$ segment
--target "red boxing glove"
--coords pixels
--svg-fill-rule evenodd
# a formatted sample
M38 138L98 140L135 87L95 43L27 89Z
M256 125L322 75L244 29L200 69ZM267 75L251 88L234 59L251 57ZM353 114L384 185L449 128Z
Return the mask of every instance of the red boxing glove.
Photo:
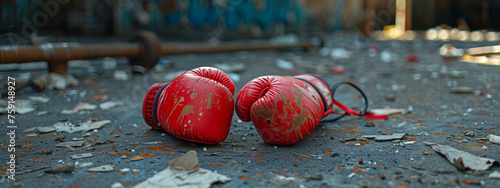
M185 72L169 83L162 83L153 85L149 90L145 98L143 106L143 117L147 124L156 129L161 129L178 138L194 142L214 145L225 140L229 132L234 109L234 101L233 97L235 89L234 84L228 75L219 69L208 67L201 67Z
M279 145L288 145L297 142L312 132L321 119L332 113L345 115L350 114L364 116L375 119L386 119L388 116L377 116L366 112L359 113L341 104L333 98L333 94L326 84L319 76L315 75L306 74L293 77L277 76L265 76L257 78L251 81L244 86L238 95L236 101L236 112L240 119L244 121L252 121L262 139L267 143ZM335 104L346 112L332 111L333 104ZM345 84L345 81L333 87L336 88L341 84ZM360 89L351 84L354 88ZM363 93L366 102L366 97Z

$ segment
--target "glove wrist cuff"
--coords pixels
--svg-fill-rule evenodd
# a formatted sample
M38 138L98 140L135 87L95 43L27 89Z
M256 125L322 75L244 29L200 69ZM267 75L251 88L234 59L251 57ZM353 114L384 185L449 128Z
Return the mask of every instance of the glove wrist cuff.
M143 110L142 108L143 117L146 123L155 129L161 129L161 127L158 123L156 112L157 110L157 101L158 97L161 92L168 84L169 83L159 83L154 85L148 90L143 103Z

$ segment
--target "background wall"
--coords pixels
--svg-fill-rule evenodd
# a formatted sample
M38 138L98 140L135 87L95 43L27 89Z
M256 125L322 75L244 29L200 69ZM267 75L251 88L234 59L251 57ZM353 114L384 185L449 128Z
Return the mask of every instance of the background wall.
M183 40L200 40L215 37L225 39L258 38L267 38L290 32L306 35L311 33L318 34L335 30L359 30L366 34L373 30L380 30L386 25L394 24L395 0L236 0L79 0L2 0L0 4L0 36L5 37L9 33L14 33L26 38L35 35L106 36L129 37L135 30L144 29L156 31L160 36ZM481 29L500 30L500 12L493 10L500 10L500 1L494 0L406 0L411 6L411 29L423 30L442 24L446 24L455 27L464 24L472 30Z

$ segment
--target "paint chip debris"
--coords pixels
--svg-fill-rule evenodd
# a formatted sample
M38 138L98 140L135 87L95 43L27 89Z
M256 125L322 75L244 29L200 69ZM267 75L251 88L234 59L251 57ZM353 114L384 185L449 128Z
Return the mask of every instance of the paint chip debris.
M445 156L451 164L452 163L458 170L465 170L469 169L475 171L487 170L491 166L496 162L494 159L486 158L477 156L467 152L459 150L449 146L445 145L430 143L425 143L431 146L435 151Z
M154 176L142 182L135 186L135 188L147 188L174 187L194 187L209 188L213 183L218 182L222 182L222 183L230 181L230 178L212 171L200 168L200 165L195 151L191 150L183 156L174 158L174 159L170 164L168 168L160 172Z
M82 153L84 154L79 154L71 155L71 158L75 159L88 158L93 156L93 154L91 153Z
M377 141L387 141L396 140L400 140L407 134L403 133L395 133L391 135L362 135L362 138L373 139L375 139Z
M124 102L117 102L113 101L109 101L107 102L106 102L99 104L99 107L104 110L106 110L120 106L124 105Z
M64 110L60 113L63 114L75 114L79 112L80 111L89 111L93 110L97 108L97 106L92 104L87 103L83 103L81 102L77 104L71 109L69 110Z
M495 135L491 134L489 136L489 142L495 144L500 144L500 136Z
M87 171L92 172L110 172L114 170L113 166L109 164L105 164L107 165L104 165L88 169Z

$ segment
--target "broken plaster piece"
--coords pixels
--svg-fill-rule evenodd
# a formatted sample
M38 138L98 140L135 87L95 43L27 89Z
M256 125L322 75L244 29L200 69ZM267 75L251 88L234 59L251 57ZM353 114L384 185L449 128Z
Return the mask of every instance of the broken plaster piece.
M372 109L368 111L376 115L388 115L401 113L405 111L405 109L403 108L384 108L380 109Z
M219 182L225 182L230 181L229 177L201 168L197 157L196 152L191 150L183 156L174 158L174 159L170 164L168 168L160 172L154 176L142 182L135 186L135 188L149 188L172 187L196 187L209 188L212 183Z
M78 125L78 124L75 125L71 123L67 122L65 123L59 122L53 125L54 126L56 131L59 132L65 132L72 133L84 131L88 131L101 128L103 126L111 122L110 120L94 121L88 120L84 122Z
M489 136L489 142L495 144L500 144L500 136L495 135L491 134Z
M362 138L373 139L375 139L377 141L385 141L396 140L400 140L407 134L403 133L395 133L391 135L362 135Z
M69 110L64 110L60 113L63 114L75 114L79 112L79 111L88 110L93 110L97 108L97 107L98 106L87 103L83 103L81 102L77 104L71 109Z
M71 75L68 74L64 75L56 73L47 73L38 78L33 80L34 84L36 85L40 88L45 88L49 91L55 89L61 90L65 90L67 86L77 86L79 83L77 79Z
M99 107L104 110L106 110L119 106L124 105L124 102L119 102L110 101L106 102L99 104Z
M500 179L500 172L496 171L492 172L494 173L489 174L489 178L493 178Z
M444 145L429 143L430 146L437 152L443 155L447 158L449 162L453 164L457 169L462 170L471 169L469 170L477 171L486 170L495 163L495 160L488 158L480 157L464 151L462 151L446 145Z
M107 165L104 165L88 169L87 171L92 172L109 172L114 170L113 166L109 164L105 164Z
M76 159L78 159L91 157L94 155L91 153L82 153L84 154L79 154L71 155L71 158Z

